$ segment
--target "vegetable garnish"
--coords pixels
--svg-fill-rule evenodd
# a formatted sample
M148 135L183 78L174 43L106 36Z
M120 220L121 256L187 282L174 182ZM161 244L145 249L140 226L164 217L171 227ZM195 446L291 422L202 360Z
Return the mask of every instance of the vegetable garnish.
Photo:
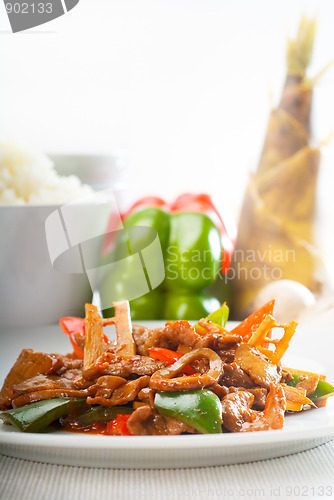
M74 351L66 355L42 353L24 349L8 374L0 393L0 417L4 422L23 432L50 432L54 427L68 432L98 433L105 436L168 435L203 433L245 432L282 429L287 413L325 406L328 398L334 394L334 386L327 382L324 375L282 366L282 358L298 325L293 321L285 325L277 325L274 315L274 301L268 302L231 331L227 330L228 307L225 303L216 311L192 325L186 320L168 321L164 327L151 329L131 324L129 302L114 302L115 317L103 319L94 305L86 304L86 318L62 318L59 323L70 339ZM103 330L105 325L115 324L117 342L109 341ZM269 332L278 326L284 329L280 339L273 339Z
M113 420L107 423L106 434L111 435L128 436L132 435L129 431L127 427L127 421L129 420L130 416L131 415L123 414L118 414L116 418Z
M304 388L305 386L306 393L309 399L318 407L324 406L327 400L330 396L334 395L334 386L324 380L320 378L318 374L310 374L306 371L303 376L302 372L298 375L292 373L292 379L286 383L291 387Z
M155 406L160 413L177 419L191 426L201 433L222 433L222 407L219 399L211 390L202 390L171 392L157 392L154 400Z
M87 409L87 405L84 398L57 398L53 399L48 399L36 402L19 408L15 408L2 413L0 415L3 421L13 425L23 432L39 432L44 430L52 423L58 419L81 410Z
M59 322L60 326L61 326L65 334L69 336L74 351L78 358L83 359L84 355L83 351L78 342L84 342L85 330L85 320L81 318L77 317L63 317ZM104 334L104 340L107 344L109 341L108 337Z
M149 355L154 359L162 361L164 361L169 364L172 364L179 360L183 355L183 354L173 351L169 349L158 347L150 347L152 348L148 348ZM192 375L195 373L193 369L188 365L183 368L183 373L188 375Z

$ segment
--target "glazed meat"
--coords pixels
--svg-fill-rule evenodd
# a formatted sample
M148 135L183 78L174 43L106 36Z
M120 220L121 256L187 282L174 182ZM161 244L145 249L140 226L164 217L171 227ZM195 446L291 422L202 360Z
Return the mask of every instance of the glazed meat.
M242 370L235 362L229 364L225 363L223 366L223 373L219 381L221 385L247 388L251 388L255 387L255 384L249 375Z
M235 362L240 366L243 371L247 373L254 383L269 390L271 383L278 383L281 379L281 375L278 367L265 358L257 349L247 344L242 344L237 347L235 354Z
M146 345L148 344L150 335L151 335L152 330L148 329L143 326L135 324L133 324L132 327L132 334L136 345L137 351L137 353L144 356L148 356L148 351Z
M153 407L146 405L135 410L128 420L127 425L128 430L134 435L179 435L183 433L196 433L196 430L184 423L176 419L160 414Z
M38 375L47 375L57 371L57 369L61 368L62 364L61 360L54 355L36 352L30 349L24 349L21 353L5 379L3 386L0 392L0 409L5 410L11 407L12 400L17 396L17 394L14 389L15 386L29 379Z

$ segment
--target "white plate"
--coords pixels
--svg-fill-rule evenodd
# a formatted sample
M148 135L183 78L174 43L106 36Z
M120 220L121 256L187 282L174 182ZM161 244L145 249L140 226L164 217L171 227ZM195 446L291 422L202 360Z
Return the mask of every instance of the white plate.
M0 425L0 452L8 456L43 462L67 465L112 468L170 468L208 466L231 464L273 458L306 450L327 442L334 437L334 399L329 401L326 408L304 412L287 417L285 426L283 430L238 434L174 436L121 437L86 435L65 433L39 434L24 434L16 431L10 426ZM24 329L12 329L1 333L2 348L0 358L1 374L2 380L20 352L20 348L28 347L49 352L65 352L70 349L67 338L63 336L57 324L52 326ZM324 346L323 350L315 349L314 333L304 328L297 333L290 349L292 353L286 363L302 369L316 370L327 373L330 381L334 382L334 375L330 359L333 346L333 332L317 331L316 340L318 346Z

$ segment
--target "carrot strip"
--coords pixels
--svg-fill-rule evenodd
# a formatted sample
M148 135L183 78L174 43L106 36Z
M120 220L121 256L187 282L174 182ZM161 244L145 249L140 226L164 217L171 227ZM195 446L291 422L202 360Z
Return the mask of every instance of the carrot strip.
M273 316L267 315L252 336L248 342L251 346L255 347L269 358L271 362L277 365L288 348L297 326L297 324L294 320L287 324L277 324ZM268 338L267 336L273 327L280 327L284 329L284 333L280 340ZM268 343L274 345L274 351L270 350L266 347Z
M267 315L263 320L258 328L253 334L249 341L248 340L248 344L254 347L261 345L266 342L267 342L271 340L267 338L267 334L269 333L272 328L276 326L276 321L274 317L270 315Z
M251 338L253 334L258 328L262 322L264 318L268 315L273 315L273 312L275 303L275 299L272 300L263 305L263 306L254 312L233 329L232 329L231 333L242 336L244 342L248 342L250 338Z
M310 399L306 397L306 390L286 385L287 384L282 384L284 391L287 403L287 411L301 411L304 405L310 405L314 407L316 406Z
M285 325L275 325L278 326L282 326L284 329L284 334L280 341L276 344L274 354L271 359L274 364L278 364L281 359L285 353L289 346L289 344L295 332L296 328L298 324L294 321L291 321L289 324Z

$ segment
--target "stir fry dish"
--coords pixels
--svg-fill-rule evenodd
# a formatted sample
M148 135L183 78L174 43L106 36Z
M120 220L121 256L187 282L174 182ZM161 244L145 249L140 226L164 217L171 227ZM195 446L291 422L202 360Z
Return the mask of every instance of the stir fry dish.
M58 430L118 436L198 434L259 431L281 429L288 413L325 406L329 396L334 395L334 387L326 381L324 375L284 367L282 359L296 330L297 322L278 326L274 317L274 299L259 309L230 331L225 328L229 310L225 303L219 309L193 326L186 320L168 321L163 327L151 329L131 323L128 301L114 302L115 317L103 319L94 305L85 304L85 319L70 317L60 319L60 325L72 344L73 350L70 354L50 354L24 349L6 377L0 393L0 419L23 432L36 432ZM106 325L115 325L116 340L110 340L103 331Z

